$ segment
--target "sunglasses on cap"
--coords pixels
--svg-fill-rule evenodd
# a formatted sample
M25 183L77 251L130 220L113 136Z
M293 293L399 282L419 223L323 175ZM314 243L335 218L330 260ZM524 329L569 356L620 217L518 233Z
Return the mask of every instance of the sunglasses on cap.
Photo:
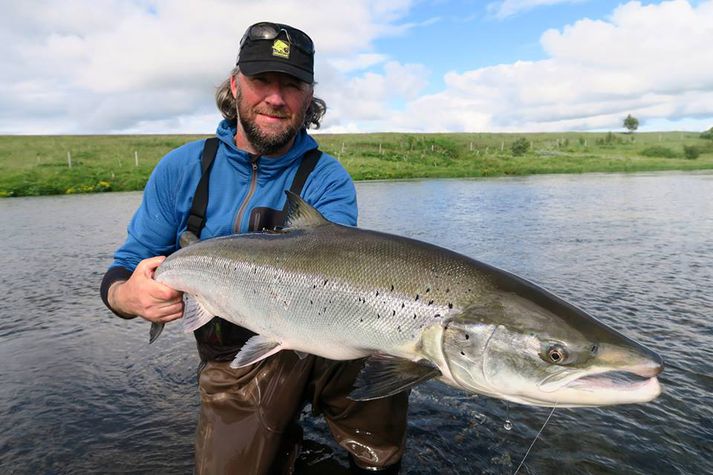
M310 37L301 31L285 25L267 22L262 22L250 26L240 41L241 48L248 39L252 41L259 40L274 40L284 33L288 41L293 45L310 55L314 54L314 45Z

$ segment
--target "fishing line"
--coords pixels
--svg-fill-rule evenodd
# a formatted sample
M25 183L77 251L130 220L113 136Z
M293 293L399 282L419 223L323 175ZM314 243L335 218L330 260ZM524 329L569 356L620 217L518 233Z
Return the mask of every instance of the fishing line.
M552 416L557 406L557 402L555 402L549 415L539 431L527 450L522 460L513 474L516 475L524 463L532 448Z

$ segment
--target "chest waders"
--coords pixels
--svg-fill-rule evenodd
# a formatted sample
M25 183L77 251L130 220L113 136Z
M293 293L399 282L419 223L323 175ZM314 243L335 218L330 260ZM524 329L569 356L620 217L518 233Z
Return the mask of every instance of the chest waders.
M219 317L214 317L210 322L194 332L202 367L208 361L231 361L247 340L256 333L227 321ZM187 231L181 237L181 246L199 237L206 222L206 215L209 193L209 180L211 168L216 156L219 145L219 140L216 136L206 140L201 159L202 174L195 191L191 209L187 222ZM274 230L282 227L288 212L288 202L282 210L265 207L253 208L250 215L248 232L255 232L263 230ZM291 192L300 195L308 176L314 169L321 156L321 152L317 149L312 149L303 156L290 188Z

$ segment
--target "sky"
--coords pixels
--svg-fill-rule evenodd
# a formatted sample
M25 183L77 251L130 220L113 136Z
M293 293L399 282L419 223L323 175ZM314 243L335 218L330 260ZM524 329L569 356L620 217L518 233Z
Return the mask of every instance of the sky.
M239 40L248 26L259 21L283 22L306 31L315 41L315 94L329 105L320 133L386 132L523 132L623 130L622 121L630 113L640 120L640 131L690 130L701 131L713 127L713 0L621 1L599 0L263 0L0 0L0 134L62 134L213 133L221 118L213 99L214 90L235 64Z

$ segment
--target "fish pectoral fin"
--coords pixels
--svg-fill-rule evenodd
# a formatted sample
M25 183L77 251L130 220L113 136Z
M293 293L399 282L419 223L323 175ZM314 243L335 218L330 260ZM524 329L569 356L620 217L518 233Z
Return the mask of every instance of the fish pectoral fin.
M373 355L367 359L364 367L355 381L355 389L349 394L348 398L357 401L366 401L391 396L407 389L417 384L441 375L440 371L434 364L427 360L414 361L387 355Z
M309 354L301 351L293 350L295 353L299 358L301 360L305 359Z
M255 335L248 340L237 354L235 358L230 365L233 368L238 368L250 365L260 361L282 350L283 349L281 343L261 335Z
M183 329L186 334L194 331L211 321L215 316L204 308L195 298L188 294L184 293L183 296L184 305L183 322Z
M165 325L166 324L153 322L151 323L150 332L150 337L149 342L150 344L154 342L159 336L163 330Z

